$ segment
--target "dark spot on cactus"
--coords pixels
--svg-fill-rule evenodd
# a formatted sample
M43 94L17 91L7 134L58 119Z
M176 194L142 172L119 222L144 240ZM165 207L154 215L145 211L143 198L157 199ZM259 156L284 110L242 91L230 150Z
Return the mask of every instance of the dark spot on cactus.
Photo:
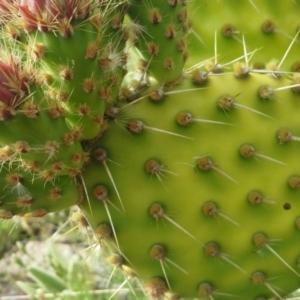
M286 128L284 128L280 129L277 133L277 138L280 144L281 144L291 141L293 138L293 136L291 132Z
M82 212L80 211L76 211L72 213L71 216L72 221L74 221L82 228L83 228L87 229L89 226L89 224L86 218Z
M96 41L90 42L87 47L86 49L85 58L86 59L94 59L98 56L99 50L99 42L97 39Z
M70 96L68 92L66 91L60 90L56 95L56 99L63 102L67 102L69 100Z
M258 94L261 99L266 100L274 99L274 89L271 87L267 85L263 85L265 86L261 86L258 91Z
M59 161L55 162L55 163L51 165L51 169L55 172L58 173L65 169L65 165L62 161Z
M128 123L127 128L130 133L141 133L144 129L144 125L142 121L135 119L133 119Z
M40 59L44 58L45 52L46 52L46 48L45 45L44 45L40 43L35 43L32 48L32 53L33 59Z
M63 139L63 143L66 145L72 145L74 142L74 140L72 132L68 132L64 134Z
M23 141L18 141L13 144L13 146L14 148L17 153L21 153L23 154L28 152L32 149L31 148L28 143L29 142Z
M39 174L39 176L47 182L51 182L52 181L57 177L57 173L51 170L40 170L38 174Z
M254 156L255 155L255 151L254 147L248 144L245 144L241 146L239 152L244 158L250 158Z
M112 102L113 98L112 91L111 87L107 86L104 86L99 89L98 95L100 99L105 101L108 102Z
M273 33L276 29L276 27L274 23L270 20L266 20L266 22L265 20L261 26L262 31L265 33L270 34L268 33Z
M122 270L127 277L128 275L128 278L136 278L138 277L136 273L132 268L127 266L128 265L123 264L122 266Z
M154 258L155 259L160 260L164 259L165 255L165 250L163 246L161 245L153 245L150 250L150 257Z
M248 65L244 63L240 62L236 62L233 66L234 75L238 78L244 78L248 76L249 75L250 69Z
M207 171L213 169L214 165L212 161L209 157L205 156L206 157L202 157L198 159L197 164L197 165L200 170Z
M9 161L14 153L13 153L12 149L8 146L3 146L5 147L0 147L0 162L2 162Z
M66 113L66 111L56 100L54 103L54 101L49 105L48 109L48 113L51 118L55 119L61 117L65 117Z
M258 204L262 204L260 203L264 202L264 197L261 195L262 194L256 191L252 191L248 193L247 199L251 204L255 205Z
M86 104L80 104L78 107L78 114L82 116L89 115L90 115L91 111L91 108Z
M183 7L180 11L178 15L178 20L183 23L187 21L187 11L186 7Z
M5 121L11 119L15 114L15 112L13 108L9 107L4 103L0 101L0 121Z
M165 35L168 39L172 39L176 37L176 25L174 24L169 24L166 29L165 31Z
M190 113L186 112L180 112L176 117L176 121L179 125L184 126L185 126L189 125L192 121L192 115Z
M204 215L209 216L215 216L219 213L218 212L216 204L210 201L208 202L206 202L202 207L202 211Z
M97 82L96 81L93 77L89 77L91 78L85 78L82 85L83 89L86 93L89 93L93 91L96 87Z
M264 247L268 245L268 240L265 234L261 233L256 233L258 234L255 234L253 238L253 243L254 241L255 246L260 247Z
M283 208L286 210L290 210L291 208L291 204L289 203L284 203Z
M103 125L101 129L102 131L102 132L106 129L105 127L105 123L103 119L102 114L99 115L94 117L93 120L94 123L99 125Z
M253 67L251 67L255 70L264 70L265 68L266 67L264 62L255 62L254 64L253 62Z
M102 163L104 161L107 159L107 152L102 148L98 148L94 150L92 154L94 158L98 161Z
M25 102L22 107L21 110L27 118L34 119L38 117L39 115L39 109L38 105L35 104L31 101L33 100L29 100Z
M297 259L297 267L300 268L300 256L298 256ZM300 229L300 226L299 227Z
M0 210L0 219L8 220L13 218L11 217L15 216L14 215L11 211L5 210Z
M205 71L201 71L201 70L197 68L192 73L192 79L193 83L198 84L196 85L201 85L205 84L208 80L209 76L209 72Z
M208 282L203 282L199 284L198 289L198 295L201 297L206 296L210 296L212 295L214 290L211 284L207 283Z
M116 254L111 254L113 255L108 256L106 259L107 262L112 265L116 267L121 267L123 263L123 259L120 255Z
M69 81L73 79L74 73L73 75L73 71L70 67L61 65L61 66L57 67L59 68L59 76L63 79L67 81Z
M266 283L267 280L265 275L263 275L265 274L259 271L258 271L254 273L253 273L251 277L252 279L253 284L257 285L261 285Z
M288 185L293 189L299 189L300 187L300 177L298 176L291 176L288 180Z
M223 95L225 96L220 97L217 103L220 108L224 111L228 111L232 110L235 105L234 100L234 98L228 95Z
M156 7L149 9L149 20L152 24L156 25L160 23L162 21L162 17L159 11L159 8L154 8Z
M103 185L97 185L93 190L93 195L99 200L103 201L107 201L108 197L108 193L107 188Z
M116 30L120 30L120 29L122 25L122 18L123 18L121 14L118 13L114 15L110 21L110 25L112 29Z
M222 34L226 37L233 37L235 35L236 31L235 27L231 24L225 24L222 28L221 30Z
M35 161L31 161L25 160L23 162L25 170L27 170L31 172L35 172L39 171L41 167L39 163Z
M149 280L143 285L148 296L153 298L156 299L162 297L167 291L167 286L164 280L160 278L153 278Z
M111 119L115 119L119 114L120 110L120 108L113 106L107 106L105 110L105 116L106 116Z
M300 230L300 218L299 216L296 220L295 224L297 229ZM300 261L299 262L300 264Z
M70 23L70 20L69 20L65 18L58 22L57 26L57 30L60 34L62 37L67 38L67 39L72 37L74 33L74 30Z
M160 174L163 168L163 166L155 159L151 159L147 161L145 165L146 172L153 175Z
M164 215L164 210L162 206L163 205L161 205L157 203L154 203L150 206L149 211L150 215L156 219L157 221L160 217L161 219Z
M163 66L164 68L169 70L174 69L174 65L175 65L173 58L169 57L165 59L163 63Z
M292 72L300 72L300 61L296 61L295 64L294 62L291 68Z
M96 236L100 239L107 239L111 237L112 231L109 225L108 225L104 223L102 224L100 224L97 228L96 226L95 232Z
M160 102L164 97L165 93L163 89L164 88L160 88L156 89L149 94L149 98L154 102Z
M184 51L186 48L186 43L185 39L181 38L177 43L177 49L180 51Z
M63 193L62 189L58 187L53 187L55 188L50 189L49 194L49 199L52 200L56 201L57 200L61 198L63 194Z
M6 183L13 187L17 187L18 185L22 185L23 182L24 184L24 179L22 175L17 173L10 173L6 175L5 178Z
M44 146L44 152L48 154L48 159L51 159L59 149L60 145L57 141L53 140L54 141L47 141Z
M178 0L168 0L168 4L172 7L176 7L178 4Z
M33 197L27 194L26 195L20 196L18 197L16 201L16 205L17 207L30 208L34 200Z
M71 132L73 136L74 140L77 140L78 141L82 139L82 132L83 130L81 126L73 126L73 129L72 127Z
M183 33L187 33L186 34L190 32L192 26L190 21L187 19L184 23L183 21L182 27Z
M147 49L149 54L152 55L156 55L154 56L158 55L159 51L159 45L157 44L152 41L150 42L148 42L147 45Z
M68 176L72 178L74 178L80 174L81 174L81 169L77 168L70 168L68 172Z
M295 74L294 77L294 79L291 85L291 87L292 91L296 93L300 93L300 76L299 74Z
M47 211L45 209L41 208L42 209L38 209L29 213L25 215L25 217L34 218L40 218L44 217L47 213Z
M206 255L213 257L217 257L220 256L220 251L219 247L216 243L212 242L211 242L207 244L206 243L205 250Z

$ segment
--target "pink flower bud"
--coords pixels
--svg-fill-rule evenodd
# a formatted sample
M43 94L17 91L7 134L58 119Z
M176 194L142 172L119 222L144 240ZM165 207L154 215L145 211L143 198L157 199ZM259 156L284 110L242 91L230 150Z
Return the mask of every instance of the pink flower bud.
M53 29L61 19L67 18L68 20L77 19L82 19L87 18L89 14L91 9L90 0L24 0L20 0L20 4L19 6L22 16L25 21L26 29L30 30L34 30L49 31Z
M60 16L55 0L21 0L19 7L23 18L25 22L25 26L27 30L36 30L38 29L45 32L50 31L53 24Z
M22 98L27 92L27 88L25 78L22 74L22 72L17 64L11 56L10 63L5 63L0 60L0 101L3 102L10 107L16 107L19 103Z
M35 15L31 12L27 6L24 6L20 5L19 8L22 16L25 22L25 26L26 30L37 30L38 28L38 21Z

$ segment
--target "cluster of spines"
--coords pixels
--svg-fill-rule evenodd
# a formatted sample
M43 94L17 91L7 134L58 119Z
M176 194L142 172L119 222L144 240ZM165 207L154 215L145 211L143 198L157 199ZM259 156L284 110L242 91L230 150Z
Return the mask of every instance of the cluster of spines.
M1 85L0 90L1 99L0 104L1 135L0 139L2 176L7 172L12 176L19 173L26 174L25 185L19 183L21 193L10 192L9 183L4 184L1 196L1 211L5 218L11 217L15 214L22 214L39 209L49 213L75 204L81 201L80 192L76 186L77 177L81 176L83 165L89 162L89 151L84 151L81 141L101 136L104 109L107 104L114 101L118 97L126 60L124 49L126 35L121 29L126 8L126 3L121 1L95 2L81 0L73 2L23 2L19 5L9 1L1 6L1 10L11 17L1 19L1 40L3 44L1 51L0 74ZM48 188L55 189L56 185L66 185L75 196L53 204L53 208L41 199L33 189L38 189L40 180ZM25 204L25 195L34 195L32 199ZM45 200L52 196L45 196ZM22 207L23 203L27 210Z

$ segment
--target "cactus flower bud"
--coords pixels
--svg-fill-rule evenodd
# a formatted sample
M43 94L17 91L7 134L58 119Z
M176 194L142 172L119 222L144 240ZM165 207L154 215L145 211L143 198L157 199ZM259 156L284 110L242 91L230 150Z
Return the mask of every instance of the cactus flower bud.
M45 0L22 0L19 7L23 18L25 22L25 29L30 31L31 30L39 30L45 32L51 31L54 28L59 27L60 22L64 22L63 20L81 19L85 18L89 15L90 9L90 2L86 0L57 1Z
M27 93L27 89L25 77L23 76L22 72L17 64L11 56L10 63L5 63L0 60L0 100L10 107L16 107L19 103L21 98Z

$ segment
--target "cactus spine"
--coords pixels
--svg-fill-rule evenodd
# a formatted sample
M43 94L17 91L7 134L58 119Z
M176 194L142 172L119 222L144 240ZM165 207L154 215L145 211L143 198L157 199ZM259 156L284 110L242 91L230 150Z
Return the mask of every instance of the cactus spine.
M136 0L124 1L41 1L0 2L3 13L1 33L2 44L0 65L1 173L0 217L7 220L16 214L38 217L76 204L80 207L99 244L108 251L108 262L123 272L129 282L137 277L149 299L176 299L182 298L222 299L226 296L250 300L276 297L280 299L299 287L300 255L297 243L300 228L299 205L300 167L298 158L299 140L299 35L300 1L233 1L229 0L213 1Z

